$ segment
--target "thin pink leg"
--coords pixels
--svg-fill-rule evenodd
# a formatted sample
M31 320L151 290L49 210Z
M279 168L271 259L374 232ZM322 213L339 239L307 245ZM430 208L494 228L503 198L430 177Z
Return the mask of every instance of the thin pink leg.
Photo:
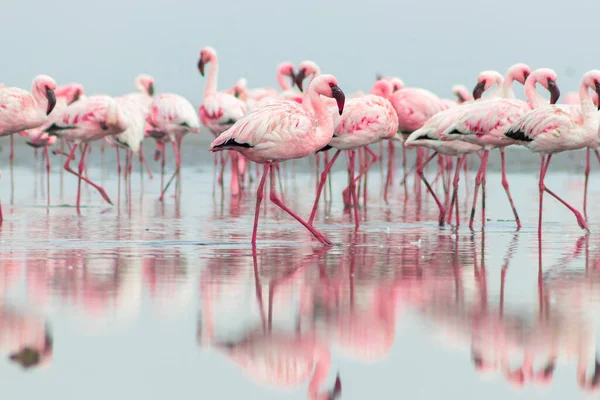
M288 214L294 218L299 222L321 243L325 245L332 245L332 242L310 225L285 205L281 201L277 196L275 190L275 183L273 166L270 163L269 167L270 171L270 181L271 185L270 200Z
M153 174L145 158L143 150L143 144L144 143L140 144L139 155L139 159L141 166L145 169L148 174L150 179L153 179Z
M417 174L425 184L427 189L433 197L439 209L439 225L442 226L444 225L445 217L445 211L444 207L431 187L424 174L424 169L427 164L439 153L433 151L433 154L424 162L418 165L417 170Z
M395 148L393 141L389 139L388 144L388 169L385 187L384 190L384 200L387 204L388 200L388 195L389 189L392 184L393 180L393 168ZM405 146L403 146L403 153L405 156Z
M586 161L584 185L584 190L583 211L584 214L587 218L587 201L588 185L589 175L591 167L590 162L590 153L591 151L589 147L586 150Z
M350 189L352 200L354 213L355 227L356 231L359 228L360 224L358 209L358 198L356 190L356 182L354 178L355 167L356 155L356 150L351 150L350 153L350 177L351 175L350 182Z
M255 216L252 237L251 244L256 245L257 232L258 226L258 221L260 213L260 208L264 195L264 187L269 169L269 164L265 164L264 169L257 191L257 195L255 211Z
M50 203L50 166L51 168L49 154L48 150L48 146L44 146L44 153L46 160L47 183L47 204L49 207Z
M517 231L521 229L521 223L515 206L510 192L509 185L507 178L506 170L505 151L503 147L498 150L500 151L502 168L502 184L505 190L515 217L517 225Z
M541 247L542 230L543 202L543 198L545 187L544 182L544 178L546 166L546 156L542 155L541 156L540 172L538 185L539 187L539 211L538 230L538 234L540 245Z
M453 211L455 203L457 199L458 184L460 173L461 162L464 156L459 156L456 164L453 181L452 180L453 190L454 188L449 205L447 202L447 210L449 210L448 218L447 223L452 224ZM450 182L449 185L450 187Z
M366 175L368 169L378 161L378 158L376 154L370 149L366 146L363 148L365 149L367 153L371 155L371 159L369 162L365 162L363 166L361 166L361 170L360 170L358 175L354 178L353 182L356 183L360 180L359 179ZM350 187L348 186L345 190L344 188L343 194L344 198L348 197L349 195Z
M273 164L276 171L277 178L279 189L280 195L282 199L282 201L285 201L284 191L283 186L280 169L280 165L278 162Z
M14 135L10 135L10 147L9 160L12 162L14 158Z
M240 192L239 177L238 158L238 154L235 150L230 150L231 154L230 153L231 163L231 196L235 197L239 196Z
M484 162L484 158L482 158L479 169L476 176L475 186L471 213L469 227L472 231L473 226L476 208L476 203L478 198L478 194L479 188L482 182L482 179L485 167ZM484 156L490 152L485 149Z
M341 152L341 150L337 150L336 152L321 174L320 180L312 210L308 222L308 224L312 226L313 224L317 209L321 194L325 184L330 169L337 159Z
M161 194L160 198L159 196L159 201L163 201L164 199L165 194L171 184L180 171L181 161L179 153L178 148L177 142L173 142L173 149L176 161L176 168L173 174L167 183Z

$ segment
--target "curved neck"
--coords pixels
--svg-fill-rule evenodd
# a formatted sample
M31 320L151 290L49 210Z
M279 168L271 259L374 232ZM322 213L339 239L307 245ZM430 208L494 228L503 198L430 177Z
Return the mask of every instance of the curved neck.
M310 400L314 400L325 399L328 397L327 393L319 394L319 390L320 388L327 378L330 368L331 364L331 360L329 352L327 349L322 349L318 350L315 359L317 360L314 372L309 384L308 396Z
M584 116L593 114L595 110L594 104L589 93L589 88L587 84L582 80L579 91L581 109Z
M286 76L283 74L281 70L278 70L277 73L277 80L280 86L283 91L286 91L291 89L291 87L290 83L286 80Z
M507 73L502 83L502 87L503 93L504 98L514 98L516 97L513 90L513 86L514 78L511 73Z
M38 106L47 106L48 104L48 97L47 99L45 88L43 88L43 85L39 84L34 84L32 88L32 95L35 101Z
M216 94L217 90L218 68L218 59L215 55L214 58L210 60L209 64L209 68L207 76L207 80L204 93L204 98Z
M313 110L316 116L318 123L316 133L317 136L325 135L332 136L333 134L333 122L330 114L320 95L314 89L310 88L308 94L309 99Z
M536 90L535 84L539 82L537 77L530 77L525 81L525 93L527 100L527 102L532 109L537 108L545 104L548 101L542 97Z
M503 87L504 80L501 76L497 76L499 77L495 80L496 88L490 93L490 98L500 97L504 97L505 93L504 90L504 85Z

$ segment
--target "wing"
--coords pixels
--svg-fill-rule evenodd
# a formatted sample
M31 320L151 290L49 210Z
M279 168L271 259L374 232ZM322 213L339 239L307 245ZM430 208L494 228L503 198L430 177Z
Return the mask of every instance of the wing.
M224 132L212 143L211 148L233 147L237 146L264 149L279 145L284 142L288 145L295 140L301 140L314 127L311 117L306 109L296 102L286 101L274 102L252 111L244 116L228 130Z
M464 115L453 125L446 130L446 133L451 135L455 134L468 135L497 134L502 135L506 129L531 110L527 104L521 100L503 99L492 99L492 100L476 102L469 106L465 111Z
M578 106L558 105L553 106L543 107L531 111L518 120L507 129L505 136L517 141L530 142L541 137L551 135L557 138L563 133L572 131L581 125L583 118L577 111Z
M367 95L358 98L350 99L345 105L343 114L340 117L337 106L329 109L334 121L334 136L339 136L347 134L353 134L360 135L364 132L373 133L390 136L397 131L398 121L398 117L389 101L379 96ZM393 127L393 132L387 132Z

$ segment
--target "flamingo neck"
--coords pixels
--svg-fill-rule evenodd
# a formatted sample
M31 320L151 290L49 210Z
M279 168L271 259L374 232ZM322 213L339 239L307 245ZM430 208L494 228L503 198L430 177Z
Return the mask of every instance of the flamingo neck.
M290 83L286 80L286 76L281 72L283 71L278 70L277 73L277 80L280 86L283 91L286 91L291 89L291 87Z
M34 84L32 88L32 95L37 105L41 108L42 108L46 109L48 105L48 99L46 93L46 91L42 84Z
M215 55L210 61L209 68L207 76L207 80L205 88L204 97L205 99L209 96L215 95L217 91L218 67L218 59Z
M508 73L504 79L502 83L502 87L504 98L512 99L516 97L513 88L514 76L510 73Z
M495 80L496 87L490 95L491 98L504 97L505 94L504 89L503 82L504 84L504 80L501 76L497 76L499 77Z
M525 84L525 93L527 100L528 105L533 109L537 108L541 106L547 102L536 90L536 83L539 82L537 77L532 77L530 76L527 80Z
M595 114L595 109L594 104L591 97L589 93L589 87L586 83L582 82L580 86L579 92L581 109L584 116L589 116Z
M316 135L319 137L323 136L327 136L331 139L333 132L333 122L330 114L320 95L315 90L311 88L308 94L309 100L318 122L317 126Z
M331 363L331 358L329 352L325 349L317 350L316 358L317 360L314 372L309 384L308 396L310 400L317 400L323 398L323 399L327 398L327 394L321 395L318 393L320 388L327 378L330 369Z

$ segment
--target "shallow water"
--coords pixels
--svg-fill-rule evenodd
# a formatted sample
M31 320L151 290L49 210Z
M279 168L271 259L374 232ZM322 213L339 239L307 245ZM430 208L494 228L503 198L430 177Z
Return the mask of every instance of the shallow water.
M537 158L519 150L509 152L511 188L524 225L517 234L494 160L487 182L487 226L472 233L465 224L468 211L464 184L461 190L461 229L436 227L436 205L424 192L420 197L410 182L408 195L396 184L387 205L381 199L382 174L376 165L369 177L369 198L365 220L358 233L340 203L345 173L340 165L333 175L333 205L321 206L316 224L337 246L323 249L296 223L269 204L259 226L259 243L255 251L249 246L255 199L253 186L238 200L214 185L213 165L205 143L190 140L185 148L180 198L159 202L160 180L157 163L150 161L156 177L141 179L136 161L130 197L121 182L121 199L112 149L102 157L97 145L87 174L104 186L116 205L108 207L97 193L84 186L81 216L75 210L76 179L60 172L61 157L52 156L51 192L52 206L47 208L44 176L30 149L19 146L12 171L1 152L2 174L0 185L5 220L0 229L0 369L2 398L104 399L109 398L221 398L300 399L325 397L339 375L343 399L363 399L375 396L417 398L573 398L593 389L595 365L600 274L600 243L598 167L593 165L589 209L592 235L584 236L571 214L550 197L545 200L545 226L541 252L537 235ZM302 215L308 216L315 183L307 159L283 167L285 203ZM581 152L558 157L547 179L547 185L580 208L582 200ZM9 359L18 353L21 363Z

